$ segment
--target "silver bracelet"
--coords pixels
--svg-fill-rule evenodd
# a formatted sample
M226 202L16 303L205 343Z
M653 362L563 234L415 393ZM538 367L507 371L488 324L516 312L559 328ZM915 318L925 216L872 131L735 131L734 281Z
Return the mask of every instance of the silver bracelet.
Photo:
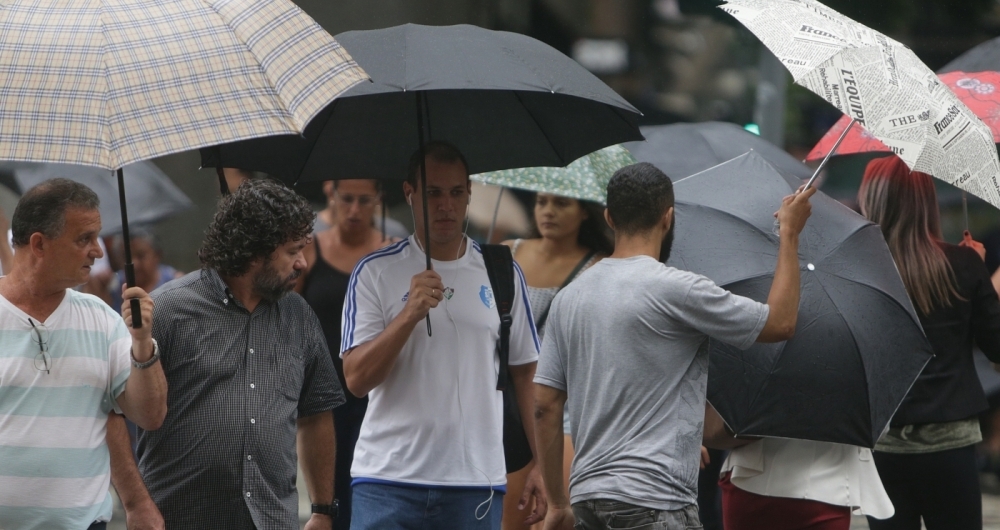
M153 338L152 340L154 347L153 353L150 359L144 362L140 362L136 360L134 356L134 352L130 349L130 353L133 367L139 369L143 369L147 368L151 366L158 361L160 357L160 353L157 341Z

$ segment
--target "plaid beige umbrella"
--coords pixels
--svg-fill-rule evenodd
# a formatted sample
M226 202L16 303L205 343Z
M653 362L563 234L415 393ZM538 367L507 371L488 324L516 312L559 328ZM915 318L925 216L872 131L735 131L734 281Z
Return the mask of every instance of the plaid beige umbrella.
M14 0L0 7L0 160L73 163L115 169L137 161L204 146L267 135L300 133L309 120L337 96L367 76L329 34L288 0Z
M344 91L368 77L330 35L289 0L9 0L0 7L0 160L81 164L118 171L128 285L134 285L121 166L162 155L260 136L301 133L311 118ZM133 316L139 315L137 300L133 300Z

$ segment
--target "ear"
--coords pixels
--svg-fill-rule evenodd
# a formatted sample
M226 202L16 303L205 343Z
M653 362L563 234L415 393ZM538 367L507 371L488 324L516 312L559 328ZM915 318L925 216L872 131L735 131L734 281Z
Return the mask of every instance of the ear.
M609 211L606 207L604 210L604 218L609 227L613 230L615 230L615 226L610 215Z
M672 226L674 213L674 207L670 207L665 213L663 218L664 226L665 231L669 231L670 227Z
M334 191L334 180L328 180L323 183L322 189L324 193L328 199L332 198Z
M403 188L404 196L409 204L412 206L412 197L416 190L411 186L409 182L403 181Z
M46 248L44 235L38 231L30 235L28 247L36 257L40 257L43 255Z

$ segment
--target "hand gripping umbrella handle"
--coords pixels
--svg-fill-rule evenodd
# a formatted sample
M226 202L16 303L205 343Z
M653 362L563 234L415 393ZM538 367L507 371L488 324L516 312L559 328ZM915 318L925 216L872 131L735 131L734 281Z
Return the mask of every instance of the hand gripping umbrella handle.
M134 266L132 259L130 244L130 238L127 213L123 172L122 168L117 168L117 174L121 214L122 220L122 234L124 251L126 284L129 288L136 285ZM129 300L132 319L132 327L138 329L142 327L142 317L140 303L138 299L133 298Z

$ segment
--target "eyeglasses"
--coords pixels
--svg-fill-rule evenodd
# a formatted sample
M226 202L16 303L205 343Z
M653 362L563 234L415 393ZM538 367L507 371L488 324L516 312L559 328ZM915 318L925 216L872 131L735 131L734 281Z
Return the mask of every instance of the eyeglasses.
M47 335L47 330L44 325L40 322L36 324L30 317L28 320L37 337L37 343L39 347L39 351L34 358L34 364L35 368L50 375L51 365L51 359L47 350L47 342L43 336L43 330Z
M350 194L346 195L341 195L340 193L336 193L337 197L341 200L350 205L356 202L362 207L370 206L378 200L378 196L366 195L355 196Z

